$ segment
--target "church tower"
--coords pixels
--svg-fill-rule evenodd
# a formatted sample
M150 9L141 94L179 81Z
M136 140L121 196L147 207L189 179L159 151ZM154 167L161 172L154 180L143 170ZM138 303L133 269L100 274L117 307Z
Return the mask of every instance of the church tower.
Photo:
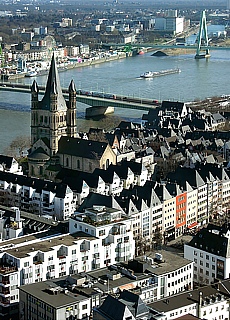
M67 136L74 137L76 137L77 132L76 121L76 90L74 82L72 80L69 86L69 100L67 106Z
M76 125L76 89L73 79L71 82L68 89L69 95L69 101L65 101L62 91L56 63L55 57L53 54L44 95L40 102L38 97L39 89L36 81L34 81L31 87L31 147L28 158L29 166L29 174L35 176L42 176L43 174L45 165L49 159L57 154L58 150L58 142L62 135L63 136L76 137L77 132Z

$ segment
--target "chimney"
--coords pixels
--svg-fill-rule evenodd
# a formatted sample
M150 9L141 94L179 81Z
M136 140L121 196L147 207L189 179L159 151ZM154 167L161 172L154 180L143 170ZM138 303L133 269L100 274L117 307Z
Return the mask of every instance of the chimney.
M198 300L198 308L197 312L198 312L197 316L200 320L201 319L201 315L202 301L202 293L200 290Z

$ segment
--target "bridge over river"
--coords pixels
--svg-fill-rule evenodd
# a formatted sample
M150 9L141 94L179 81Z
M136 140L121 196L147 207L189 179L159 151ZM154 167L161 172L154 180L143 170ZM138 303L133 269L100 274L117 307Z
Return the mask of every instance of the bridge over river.
M162 104L158 100L144 99L137 97L124 96L120 95L116 95L104 93L94 93L88 92L81 90L77 90L76 99L77 101L90 106L91 107L86 109L86 117L90 117L97 116L114 112L114 108L119 108L134 109L148 111ZM0 85L0 91L6 91L22 93L31 93L31 87L30 85L7 83ZM69 97L68 89L64 88L63 87L62 91L65 98ZM45 87L39 87L39 94L45 94Z
M177 40L173 39L171 40L166 43L156 44L146 43L142 43L136 44L138 43L127 44L126 47L130 46L130 48L150 48L158 50L161 49L178 49L195 50L196 52L195 58L197 59L208 58L210 57L210 50L229 50L230 48L229 46L226 46L212 45L209 43L211 39L208 38L207 24L205 11L202 11L201 14L199 26L199 30L196 44L176 43L174 42ZM113 47L124 47L124 44L116 44L112 43L108 44L105 43L104 46Z

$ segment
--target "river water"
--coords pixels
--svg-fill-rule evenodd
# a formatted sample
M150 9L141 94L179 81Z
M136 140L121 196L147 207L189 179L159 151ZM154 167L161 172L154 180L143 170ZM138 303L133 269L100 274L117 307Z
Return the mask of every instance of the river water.
M198 99L226 94L230 94L229 82L228 81L230 66L230 50L212 50L210 59L194 59L194 52L185 49L184 54L177 56L154 57L149 53L133 57L87 67L72 69L59 74L62 87L68 87L69 83L73 79L77 88L88 90L112 93L122 95L161 100L169 100L186 102ZM30 95L0 91L0 153L4 152L6 148L13 139L18 136L30 136ZM180 68L182 72L149 79L141 79L140 74L146 71L157 71L172 68ZM115 115L137 121L141 119L143 111L116 108ZM85 124L84 113L86 106L78 103L77 110L78 123ZM39 85L46 85L47 76L40 76L35 78ZM17 81L22 83L31 84L33 80L32 78L25 78Z

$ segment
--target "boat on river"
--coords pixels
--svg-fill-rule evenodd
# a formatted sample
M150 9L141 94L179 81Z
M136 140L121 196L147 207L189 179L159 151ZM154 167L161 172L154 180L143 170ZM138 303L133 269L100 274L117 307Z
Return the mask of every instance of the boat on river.
M182 71L178 68L174 69L169 69L158 71L148 71L140 75L141 78L152 78L160 76L172 74L176 73L180 73Z
M33 77L37 75L37 71L30 71L26 73L25 76L26 77Z

